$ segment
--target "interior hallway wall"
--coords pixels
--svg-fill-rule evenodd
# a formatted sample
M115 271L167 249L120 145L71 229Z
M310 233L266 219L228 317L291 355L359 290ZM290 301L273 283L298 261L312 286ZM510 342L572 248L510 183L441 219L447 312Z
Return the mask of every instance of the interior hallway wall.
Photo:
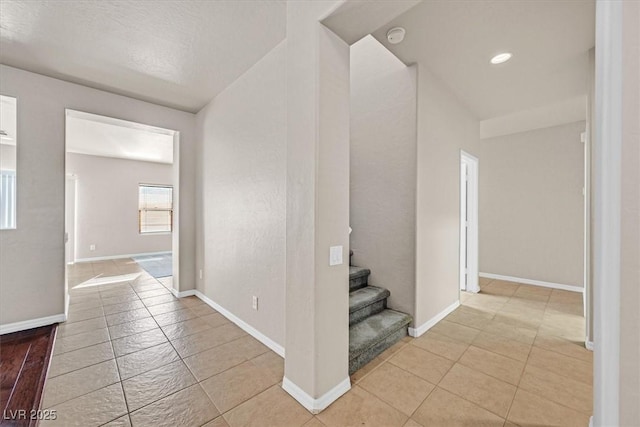
M480 251L479 266L481 272L549 282L582 287L584 274L584 146L579 135L585 131L586 123L581 121L558 126L482 140L479 187L479 237Z
M180 268L179 277L180 290L187 290L194 285L195 231L195 143L194 130L195 118L193 114L172 109L2 65L0 69L0 93L17 98L17 133L19 137L17 172L17 230L0 230L0 325L64 314L64 275L65 253L64 241L65 171L65 109L68 108L180 131L180 189L179 210ZM38 268L33 268L33 259L38 261Z
M418 83L417 193L416 246L416 307L414 323L419 328L459 300L460 177L460 149L479 158L479 121L440 80L433 75L425 64L419 64ZM483 169L483 162L480 158L479 168Z
M172 250L172 233L158 233L140 234L138 228L139 184L173 185L173 166L168 164L95 156L67 152L66 172L77 175L77 185L76 204L77 208L76 255L78 259L170 251ZM90 245L95 245L95 251L90 251Z
M372 36L367 36L350 47L351 74L350 141L350 225L353 229L350 239L351 248L354 252L353 264L371 269L370 285L385 287L390 290L389 307L414 315L415 302L416 148L417 66L407 67Z
M621 240L620 333L620 425L629 426L640 424L640 339L640 312L638 308L640 304L640 123L638 119L640 115L640 2L624 2L623 7L622 56L623 60L622 97L621 208L621 219L620 230Z
M284 345L285 307L286 167L286 42L282 42L197 114L197 127L202 139L203 213L204 279L197 288L211 299L280 345ZM258 310L252 309L252 296L259 297Z

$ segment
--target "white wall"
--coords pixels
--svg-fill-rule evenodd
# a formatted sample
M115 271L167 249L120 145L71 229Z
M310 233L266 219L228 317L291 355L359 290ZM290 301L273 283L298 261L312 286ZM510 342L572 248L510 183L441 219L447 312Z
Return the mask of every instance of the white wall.
M623 2L623 44L622 48L623 66L622 122L621 215L621 225L620 324L620 425L629 426L640 424L640 351L640 312L638 308L640 304L640 141L640 84L640 2Z
M340 1L287 2L287 128L286 295L286 351L284 388L311 411L321 409L349 389L348 362L349 333L348 326L348 282L349 270L347 260L349 213L349 45L318 22L340 6ZM332 245L341 247L345 263L329 266L329 249Z
M284 345L285 312L286 154L286 42L282 42L197 114L197 127L202 140L204 272L204 281L197 286L201 292L279 344ZM259 299L259 311L252 310L252 298L255 294Z
M573 123L537 130L482 140L479 187L479 222L480 268L481 272L583 287L584 261L584 200L582 191L584 183L584 146L580 139L580 134L585 131L585 121Z
M16 155L17 149L16 151L17 146L15 145L4 144L0 144L0 170L16 170Z
M416 239L416 307L414 322L418 327L433 318L458 300L459 292L460 149L479 158L479 122L448 88L431 73L426 65L419 63L418 80L417 204ZM479 168L484 168L481 158Z
M94 89L2 65L0 69L0 93L18 98L17 122L20 148L18 149L17 230L0 230L0 321L2 325L64 313L64 254L65 124L65 108L68 108L180 131L180 197L179 202L180 216L178 224L180 243L180 290L190 289L194 283L195 215L195 186L194 115Z
M414 315L415 303L416 158L417 66L407 67L372 36L368 36L351 46L350 169L350 225L353 229L350 239L354 265L370 268L372 272L369 281L371 285L384 287L392 291L388 301L389 307Z
M171 233L162 233L140 234L138 228L138 187L140 183L173 186L173 168L171 164L166 164L87 155L72 153L67 153L66 172L77 175L76 216L77 229L76 234L76 258L80 259L168 251L172 251L172 240ZM90 245L95 245L95 251L90 251Z

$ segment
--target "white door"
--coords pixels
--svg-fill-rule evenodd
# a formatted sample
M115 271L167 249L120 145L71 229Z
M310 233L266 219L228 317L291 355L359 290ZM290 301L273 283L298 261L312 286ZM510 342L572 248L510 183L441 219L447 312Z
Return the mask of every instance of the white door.
M469 292L479 292L478 273L478 159L461 150L460 174L460 289Z

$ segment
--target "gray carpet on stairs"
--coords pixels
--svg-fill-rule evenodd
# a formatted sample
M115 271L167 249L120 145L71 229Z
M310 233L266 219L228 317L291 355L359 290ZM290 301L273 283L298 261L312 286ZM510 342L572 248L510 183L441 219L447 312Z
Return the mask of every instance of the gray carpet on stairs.
M386 309L386 298L389 298L390 293L387 289L371 286L367 286L349 293L349 326L359 322L372 315Z
M393 310L387 309L387 298L391 295L388 289L368 285L370 270L362 267L349 266L349 374L353 373L372 360L388 348L407 335L407 328L412 320L411 315Z
M408 314L388 309L373 315L350 327L349 336L349 352L350 356L349 367L350 373L354 372L383 351L407 335L407 327L410 323L412 319Z

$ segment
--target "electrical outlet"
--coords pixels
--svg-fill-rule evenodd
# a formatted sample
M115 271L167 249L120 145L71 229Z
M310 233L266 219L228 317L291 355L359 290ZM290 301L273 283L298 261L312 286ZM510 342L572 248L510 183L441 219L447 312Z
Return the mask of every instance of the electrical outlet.
M90 246L90 251L95 251L96 247L96 246L97 245L93 244L91 245Z
M252 308L257 311L258 309L258 298L257 296L253 296L252 299Z
M203 271L201 268L199 271L199 278L202 279L203 279Z

